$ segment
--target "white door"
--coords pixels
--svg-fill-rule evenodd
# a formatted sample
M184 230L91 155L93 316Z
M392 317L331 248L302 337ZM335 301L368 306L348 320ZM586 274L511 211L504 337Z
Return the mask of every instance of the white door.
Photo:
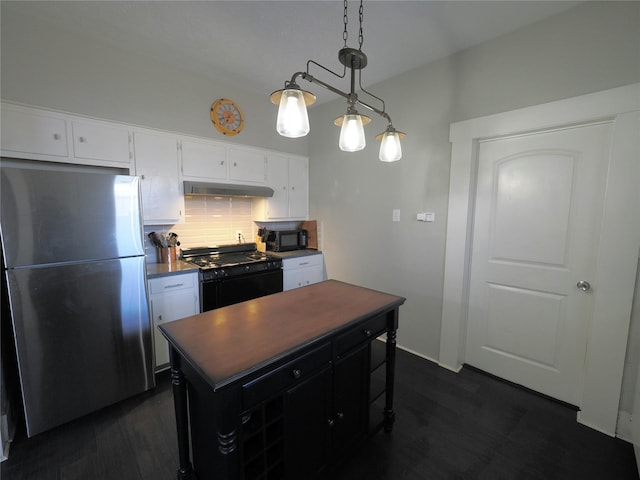
M611 121L480 141L478 147L478 177L469 291L469 304L466 363L537 391L575 405L580 405L583 388L585 354L590 323L592 317L595 270L597 260L612 129Z

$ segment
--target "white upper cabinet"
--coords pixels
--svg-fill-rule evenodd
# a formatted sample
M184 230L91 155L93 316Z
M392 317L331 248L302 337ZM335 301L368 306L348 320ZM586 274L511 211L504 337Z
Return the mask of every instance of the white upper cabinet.
M259 149L249 148L217 142L181 137L182 165L182 175L185 180L202 181L211 181L224 183L255 184L265 185L266 167L265 152Z
M254 202L254 221L303 220L308 218L308 158L269 154L267 158L267 185L275 190L272 198L258 199Z
M125 128L119 127L92 122L83 122L75 120L71 122L73 136L73 154L76 159L87 160L94 160L117 163L129 164L131 156L130 147L130 132Z
M229 180L233 182L247 182L265 184L265 153L261 151L236 147L229 147L227 154L229 161Z
M181 139L182 166L183 177L192 179L218 181L225 181L228 177L227 147L221 144L210 142Z
M305 158L289 158L289 196L288 200L289 208L289 217L295 219L306 219L308 216L308 160Z
M264 205L265 213L264 211L265 219L270 218L289 218L289 158L277 155L269 155L267 166L267 180L268 184L274 191L274 196L268 199Z
M179 169L178 154L178 141L175 136L135 131L134 135L135 173L141 177L142 200L144 223L152 225L178 223L184 221L184 199Z
M57 161L67 161L69 154L67 143L67 123L65 119L45 112L38 112L11 105L2 104L1 113L1 143L2 155L5 156L34 159L45 159Z
M107 122L100 122L64 114L15 105L2 103L2 126L1 147L3 156L19 158L90 165L130 168L131 164L130 131L126 126Z
M308 158L276 153L262 149L132 126L118 123L2 102L0 111L2 124L0 149L3 157L121 168L141 177L142 199L145 225L165 225L184 221L184 195L183 180L250 185L267 185L276 191L272 199L258 198L254 203L254 219L258 221L305 220L308 216Z

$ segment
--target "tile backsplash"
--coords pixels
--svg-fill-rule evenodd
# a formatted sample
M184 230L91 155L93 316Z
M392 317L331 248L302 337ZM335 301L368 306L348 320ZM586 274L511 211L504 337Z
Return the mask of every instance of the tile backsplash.
M182 247L195 247L238 243L237 231L242 231L242 242L254 242L258 227L253 223L252 206L252 198L202 195L185 195L185 222L173 225L145 225L145 251L148 262L152 263L156 261L156 251L149 241L147 234L154 231L163 237L170 232L175 232Z

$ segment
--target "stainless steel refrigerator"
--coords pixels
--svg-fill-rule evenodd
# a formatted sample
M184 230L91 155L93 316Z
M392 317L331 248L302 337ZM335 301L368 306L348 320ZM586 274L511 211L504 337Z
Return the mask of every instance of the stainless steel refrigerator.
M145 263L138 177L111 174L7 167L3 164L1 171L1 234L8 307L10 311L27 432L31 436L151 388L154 384L151 330L145 276Z

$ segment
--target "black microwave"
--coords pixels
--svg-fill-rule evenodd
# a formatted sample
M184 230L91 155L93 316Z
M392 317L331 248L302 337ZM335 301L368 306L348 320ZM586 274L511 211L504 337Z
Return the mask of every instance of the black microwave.
M307 230L275 231L271 230L266 233L266 250L269 251L282 252L303 249L307 248L308 242L308 234Z

